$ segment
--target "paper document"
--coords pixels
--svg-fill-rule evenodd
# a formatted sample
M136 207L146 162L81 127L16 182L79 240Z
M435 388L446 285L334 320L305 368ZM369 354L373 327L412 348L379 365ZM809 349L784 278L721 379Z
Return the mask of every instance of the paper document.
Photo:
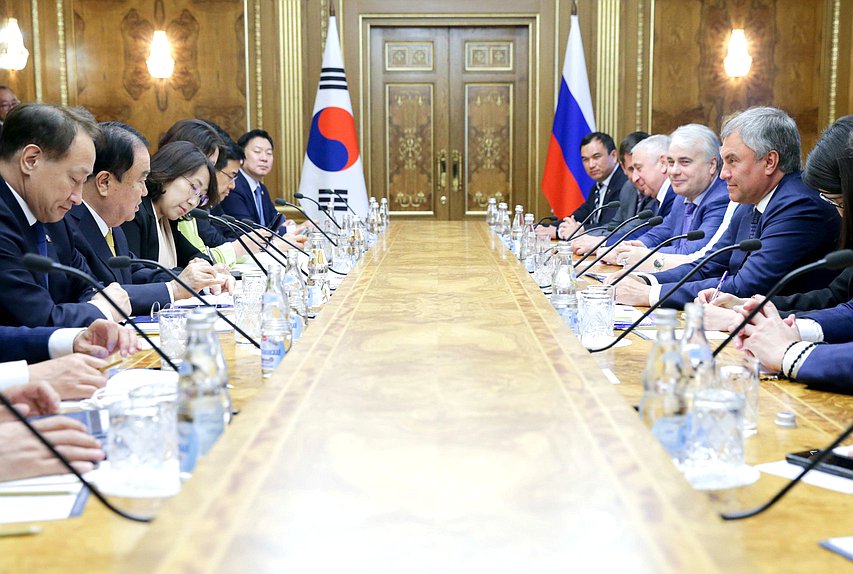
M74 475L55 475L0 483L0 523L34 522L63 519L78 515L82 512L89 493Z
M847 494L853 494L853 480L830 474L817 470L812 470L803 477L802 482L823 488ZM785 460L756 465L756 467L759 471L788 479L792 479L799 475L803 468L790 463Z

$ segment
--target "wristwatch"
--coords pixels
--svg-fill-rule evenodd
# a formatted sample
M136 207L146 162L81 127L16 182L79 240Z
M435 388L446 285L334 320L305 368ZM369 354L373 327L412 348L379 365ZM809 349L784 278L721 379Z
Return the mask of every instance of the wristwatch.
M653 262L653 266L656 272L661 271L663 270L664 266L664 256L660 256L655 258Z

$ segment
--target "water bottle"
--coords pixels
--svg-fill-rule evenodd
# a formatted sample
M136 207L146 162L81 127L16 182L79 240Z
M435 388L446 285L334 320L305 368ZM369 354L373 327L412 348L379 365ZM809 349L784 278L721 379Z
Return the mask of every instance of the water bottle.
M529 213L524 216L524 224L522 232L521 243L519 251L519 258L523 263L529 273L534 273L536 264L536 234L534 226L534 215Z
M299 253L295 250L286 251L287 261L287 266L282 278L282 288L288 299L290 306L291 337L293 344L300 339L305 329L307 288L305 280L299 266Z
M380 230L380 224L379 207L374 197L371 199L368 212L367 223L367 249L373 246L378 238Z
M195 310L193 313L204 317L209 321L211 328L209 344L214 351L220 385L222 390L222 396L225 425L230 424L233 416L232 411L232 402L228 387L230 378L228 365L225 359L219 338L216 333L216 323L219 319L218 315L213 307L203 306Z
M496 198L490 197L488 200L486 212L486 221L488 226L490 230L494 231L497 224L497 209Z
M278 265L273 264L268 267L267 287L263 295L261 325L261 368L263 378L268 378L277 367L290 349L292 342L290 315L290 306L286 294L281 290L282 278L282 268Z
M521 239L523 232L524 221L523 206L517 204L515 208L515 213L511 227L510 234L511 243L510 248L513 254L517 257L519 257Z
M570 243L561 243L557 249L556 260L551 281L552 291L551 302L568 326L577 334L578 330L578 320L577 316L578 310L576 282L576 276L572 259L572 249Z
M380 231L383 233L387 231L390 222L389 218L388 201L386 197L381 198L379 211L380 219Z
M308 252L309 254L307 288L307 300L306 305L308 318L315 318L327 301L329 296L327 275L328 267L321 241L322 237L319 233L313 233L310 235Z
M704 306L693 303L687 303L684 308L686 319L686 327L680 343L680 351L682 359L682 377L677 390L679 397L684 404L686 411L690 410L695 393L713 384L713 378L715 374L715 363L712 351L705 336L704 323Z
M510 248L510 237L511 225L508 210L508 206L504 201L498 204L498 216L496 230L497 235L499 236L506 247Z
M678 393L683 369L681 350L675 335L675 329L678 323L677 312L672 309L658 309L656 313L657 338L649 353L643 375L643 393L640 403L640 417L674 460L679 463L683 460L685 436L685 406Z
M191 472L195 465L195 455L202 456L206 454L224 431L225 419L222 381L214 341L218 341L213 327L213 323L205 314L191 313L187 320L188 341L183 363L179 370L178 397L178 429L182 471Z

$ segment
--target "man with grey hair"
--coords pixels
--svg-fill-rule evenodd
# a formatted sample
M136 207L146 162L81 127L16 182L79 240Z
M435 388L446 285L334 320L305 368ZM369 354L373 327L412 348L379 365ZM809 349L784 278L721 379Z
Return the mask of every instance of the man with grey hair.
M817 260L836 247L840 230L840 219L835 209L820 198L817 192L802 183L799 170L801 165L799 132L793 119L780 109L768 107L751 108L728 119L723 125L722 166L721 178L726 182L730 199L738 203L730 225L719 242L720 246L736 244L745 239L755 238L761 241L761 249L751 253L733 251L708 263L694 275L695 279L684 284L669 297L664 306L680 308L703 290L716 288L743 297L766 292L788 272L802 265ZM647 276L631 276L617 286L617 302L639 305L654 304L694 267L692 262L669 270ZM787 286L787 292L799 292L826 286L835 272L817 271L802 276Z
M651 248L670 238L700 229L705 234L703 238L691 241L682 239L661 249L653 259L644 263L638 270L656 272L672 268L696 260L712 250L726 230L737 205L729 200L725 182L718 177L721 169L720 144L716 134L706 126L688 123L672 132L670 145L667 153L668 175L673 190L677 196L671 212L660 225L650 229L636 240L621 244L606 257L609 262L625 265L632 265L648 254Z

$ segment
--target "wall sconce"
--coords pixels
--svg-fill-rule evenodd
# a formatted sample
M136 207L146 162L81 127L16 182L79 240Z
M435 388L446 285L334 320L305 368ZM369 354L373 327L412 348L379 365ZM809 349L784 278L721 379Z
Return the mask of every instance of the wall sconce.
M733 29L728 44L728 51L724 61L724 69L729 76L735 78L743 77L747 75L751 67L752 59L749 54L746 37L743 29Z
M0 68L12 70L22 70L26 65L28 60L29 52L24 46L22 34L17 22L17 18L9 18L7 25L0 30Z
M154 32L154 34L151 45L151 49L149 57L146 62L150 75L155 78L164 79L171 77L175 66L175 61L171 54L171 47L164 31L160 30Z

